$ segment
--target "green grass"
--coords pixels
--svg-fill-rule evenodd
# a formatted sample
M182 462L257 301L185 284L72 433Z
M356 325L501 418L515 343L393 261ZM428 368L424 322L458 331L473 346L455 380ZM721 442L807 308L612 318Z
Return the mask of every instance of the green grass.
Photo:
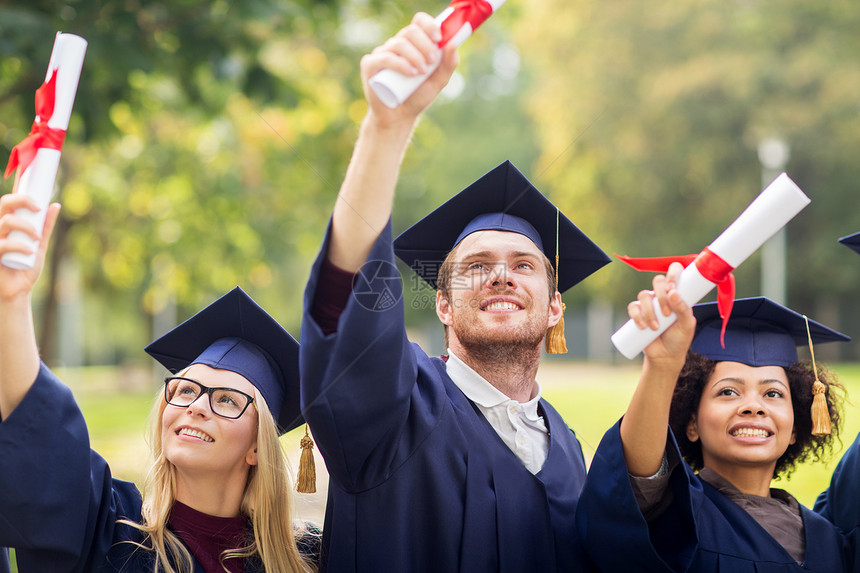
M73 390L88 423L92 447L108 460L115 477L141 483L149 462L149 451L145 439L147 420L159 383L149 371L138 371L109 368L87 368L72 370L59 369L58 374ZM633 362L615 366L594 365L548 359L542 366L538 376L546 397L576 432L589 463L605 431L620 418L626 408L639 374L638 364ZM832 461L827 464L807 464L800 467L790 479L775 482L774 486L788 490L804 505L811 507L818 493L825 489L838 459L860 430L860 364L836 364L831 366L847 389L847 395L857 397L854 405L846 402L843 416L842 445L838 445ZM296 445L303 430L299 429L282 438L295 467L298 453ZM314 498L324 502L325 470L317 454L317 469L320 492ZM321 523L322 509L317 501L308 503L310 519ZM302 503L305 498L299 495L299 515L303 516Z

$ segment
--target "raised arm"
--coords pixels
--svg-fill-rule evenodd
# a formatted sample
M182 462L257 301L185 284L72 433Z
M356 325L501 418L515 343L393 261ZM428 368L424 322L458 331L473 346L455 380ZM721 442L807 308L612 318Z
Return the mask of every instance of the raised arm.
M676 313L679 319L657 339L645 349L641 377L621 424L620 432L625 460L630 474L637 476L651 476L659 470L665 449L670 407L673 393L695 330L695 320L691 308L682 299L676 288L678 276L683 268L679 263L674 263L666 275L658 275L653 279L653 291L640 291L638 300L630 303L628 313L640 328L659 328L651 300L657 299L664 314Z
M449 80L458 62L456 48L450 44L443 50L437 47L442 33L431 16L425 13L417 13L410 24L361 60L361 75L368 106L346 175L333 210L331 238L327 255L330 262L347 271L356 272L364 262L373 244L390 218L395 188L400 164L419 116L424 109L429 106ZM409 75L416 75L432 68L441 58L439 67L406 102L394 109L387 109L368 86L368 79L381 69L388 68Z
M49 206L44 228L41 233L13 213L20 207L36 210L36 204L26 196L12 193L0 197L0 256L8 252L32 253L26 244L9 239L9 233L14 230L22 231L40 240L35 264L32 269L20 270L11 269L0 264L0 420L6 419L22 400L36 379L40 366L40 361L35 334L31 304L32 289L42 269L49 240L59 212L59 204Z

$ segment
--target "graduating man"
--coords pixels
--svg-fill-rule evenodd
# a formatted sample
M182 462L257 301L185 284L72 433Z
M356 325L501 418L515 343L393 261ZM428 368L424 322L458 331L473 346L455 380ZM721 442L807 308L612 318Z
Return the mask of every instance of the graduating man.
M834 471L829 488L819 495L813 509L836 525L848 538L850 549L850 566L853 573L860 573L860 478L860 433L845 453ZM839 238L840 243L860 254L860 232Z
M543 338L563 318L560 293L607 263L609 259L508 162L495 168L393 242L390 217L399 165L418 117L446 84L458 61L453 47L439 49L440 29L428 14L417 14L408 26L361 60L368 110L318 259L313 267L306 293L301 352L302 407L331 475L324 531L322 569L330 571L463 572L506 571L583 571L589 568L574 531L574 511L586 472L577 438L553 408L541 397L536 377ZM446 330L448 357L431 358L406 338L400 277L394 265L394 249L430 283L437 286L436 311ZM384 67L413 75L438 64L437 70L401 107L386 109L367 86L367 79Z

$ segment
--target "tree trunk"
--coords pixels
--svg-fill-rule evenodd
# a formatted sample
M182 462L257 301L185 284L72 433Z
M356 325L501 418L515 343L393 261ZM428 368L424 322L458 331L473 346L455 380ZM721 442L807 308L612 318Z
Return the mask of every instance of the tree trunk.
M49 366L56 364L58 357L58 311L57 288L58 271L61 262L68 252L67 235L73 223L61 214L56 224L51 240L52 244L43 272L43 276L49 286L45 291L41 314L41 331L39 337L39 344L42 360Z

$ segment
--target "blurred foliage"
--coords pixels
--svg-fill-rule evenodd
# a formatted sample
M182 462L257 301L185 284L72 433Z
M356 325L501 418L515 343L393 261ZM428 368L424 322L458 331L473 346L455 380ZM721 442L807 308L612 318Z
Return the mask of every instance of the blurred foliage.
M64 208L39 313L52 318L52 307L83 293L83 324L77 329L89 363L145 359L139 350L156 331L185 318L238 283L298 335L302 293L365 109L357 71L360 56L407 23L416 9L438 14L447 2L372 0L216 0L0 1L0 158L24 137L33 118L33 93L42 80L56 30L84 35L89 45L58 182ZM788 0L776 6L753 1L684 0L667 6L585 0L531 4L510 0L460 50L462 64L448 89L423 118L402 168L393 224L397 233L503 160L508 158L606 251L646 256L697 252L716 237L762 189L757 146L766 137L782 137L792 148L787 171L814 202L788 226L789 304L847 332L860 318L853 286L860 280L860 264L835 239L860 229L860 215L853 202L858 171L852 156L859 139L858 8L851 4ZM609 300L621 317L626 302L651 279L614 263L565 295L568 306L580 307L595 299ZM404 272L409 324L435 323L431 293L408 271ZM758 253L737 271L739 297L760 294ZM76 263L77 288L61 277L62 261ZM59 329L47 319L40 328L48 338Z
M860 266L854 254L836 243L837 238L860 230L860 210L856 205L859 167L855 156L860 140L860 70L856 63L860 54L860 7L854 3L789 0L783 2L688 0L659 5L648 2L548 1L533 5L517 29L521 43L530 46L524 64L536 77L526 104L538 125L541 154L538 165L548 188L567 210L586 222L586 229L606 250L640 257L699 252L736 218L764 186L756 148L766 138L780 138L790 146L789 175L812 198L812 204L788 225L788 304L851 331L857 317L856 285L860 277ZM651 281L618 263L587 282L592 295L607 297L619 306ZM738 296L760 295L758 254L738 270Z
M0 4L0 94L0 139L4 153L25 135L32 112L32 94L41 82L55 29L85 36L89 45L65 150L60 185L64 221L54 251L71 257L80 265L84 291L120 314L137 316L138 334L132 337L138 344L149 338L148 322L139 320L181 301L177 315L182 318L238 284L253 292L290 280L290 286L269 297L299 307L302 281L294 281L318 242L318 229L349 150L351 120L341 112L358 96L343 67L354 67L349 49L331 50L319 39L337 35L339 6L334 2L126 1L83 1L66 3L30 2L25 6ZM275 313L295 326L298 314Z
M65 332L83 339L87 362L119 362L144 359L139 350L158 330L185 318L237 284L243 287L294 333L298 334L302 294L309 266L316 253L365 108L358 72L359 56L407 23L420 3L257 0L241 2L127 0L12 3L0 0L0 157L25 136L32 118L33 94L42 81L55 30L83 35L89 44L57 184L64 208L54 240L53 257L40 284L46 298L40 308L43 356L50 362L59 361L57 305L83 296L84 323ZM456 107L442 100L422 123L404 169L395 227L398 231L493 166L519 152L527 165L536 157L525 115L518 109L517 54L507 38L509 29L501 18L499 26L473 38L464 65ZM74 261L73 281L62 278L63 261ZM513 57L499 77L499 53ZM420 7L435 14L446 5ZM502 124L495 121L500 112L512 120ZM486 125L495 122L499 130L495 137ZM163 313L159 327L152 319Z

